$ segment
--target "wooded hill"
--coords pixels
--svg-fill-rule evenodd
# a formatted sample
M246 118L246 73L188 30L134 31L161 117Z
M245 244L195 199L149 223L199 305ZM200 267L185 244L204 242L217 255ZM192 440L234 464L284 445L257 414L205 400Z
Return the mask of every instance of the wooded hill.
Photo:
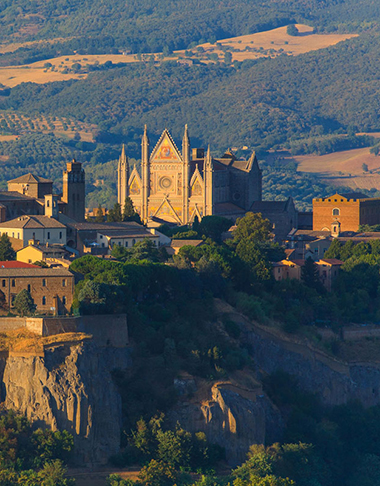
M170 48L186 48L192 41L213 40L266 30L298 21L310 22L320 30L358 30L367 28L377 22L380 17L380 6L370 0L358 2L354 0L270 0L263 2L256 0L204 0L163 0L157 3L152 0L136 1L137 0L105 2L101 0L62 0L58 2L52 2L20 0L3 0L0 16L0 41L7 42L12 41L61 38L77 38L76 43L71 47L88 53L101 49L130 49L135 52L150 52L161 51L166 45ZM65 43L61 44L57 49L62 49Z

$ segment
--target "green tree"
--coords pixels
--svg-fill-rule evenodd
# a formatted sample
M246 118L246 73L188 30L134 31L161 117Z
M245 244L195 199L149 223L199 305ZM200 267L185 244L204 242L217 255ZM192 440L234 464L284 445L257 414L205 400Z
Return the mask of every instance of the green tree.
M105 285L95 281L91 280L87 280L79 292L78 297L80 312L86 314L95 314L105 312L106 308L106 303L107 299L106 296Z
M139 474L139 478L144 486L171 486L175 483L177 476L175 469L173 466L162 461L158 461L153 458L148 465L142 468Z
M130 197L127 197L125 201L122 217L123 222L124 221L134 221L140 223L141 223L141 220L139 215L135 210L133 203L133 202Z
M198 226L197 230L199 235L208 237L212 239L217 242L221 242L221 236L223 232L227 231L233 225L232 221L226 218L218 216L204 216Z
M12 247L11 243L7 234L3 233L0 238L0 261L2 261L15 260L16 254Z
M329 259L333 258L337 259L341 259L341 256L342 244L338 239L334 239L331 244L329 248L326 252L324 256L324 257Z
M271 224L268 219L262 217L261 213L248 212L244 217L238 218L236 223L237 227L233 232L234 242L238 243L243 240L249 239L257 242L261 242L268 241L270 237L272 228Z
M63 464L60 460L55 460L50 462L45 463L43 468L38 474L38 478L41 486L74 486L76 481L65 477L66 469Z
M287 34L290 36L297 36L299 35L299 31L295 24L291 24L287 26Z
M123 220L123 218L121 210L121 206L119 203L115 203L112 209L109 210L107 216L107 222L122 222Z
M311 288L321 291L323 287L320 281L319 276L319 271L318 267L311 257L308 257L305 261L304 265L302 266L301 273L301 277L304 284Z
M106 478L106 486L133 486L137 484L137 483L129 479L123 480L119 475L115 474L112 474Z
M226 52L225 52L224 56L224 60L225 64L231 64L232 60L232 53L228 51Z
M30 294L25 288L17 294L13 304L16 312L22 316L27 316L31 315L35 312L36 306L33 299Z

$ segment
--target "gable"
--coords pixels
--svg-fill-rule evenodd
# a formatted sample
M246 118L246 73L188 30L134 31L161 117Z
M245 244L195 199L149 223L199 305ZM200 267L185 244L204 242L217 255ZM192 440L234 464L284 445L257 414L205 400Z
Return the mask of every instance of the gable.
M167 130L165 129L152 153L151 158L150 157L151 162L182 162L182 157L172 138Z

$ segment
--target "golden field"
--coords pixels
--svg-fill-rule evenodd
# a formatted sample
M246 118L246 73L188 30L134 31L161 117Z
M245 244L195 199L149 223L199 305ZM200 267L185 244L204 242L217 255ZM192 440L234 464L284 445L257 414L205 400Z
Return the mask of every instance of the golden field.
M296 24L301 35L294 37L287 34L287 27L282 27L264 32L220 40L217 44L202 43L203 53L199 54L196 47L191 50L201 61L213 62L207 59L207 55L217 53L220 59L224 59L224 53L217 45L228 45L239 51L232 52L232 59L240 61L262 57L275 57L281 54L297 55L331 46L348 39L357 36L353 34L349 35L335 34L313 34L312 28L306 25ZM108 61L115 63L123 63L140 62L135 54L103 55L82 55L76 54L37 62L22 66L8 66L0 68L0 83L11 88L24 82L45 83L64 80L85 78L89 73L61 72L68 69L75 63L80 63L86 72L85 64L92 64L96 63L103 64ZM0 52L14 51L14 44L0 45ZM169 59L174 60L185 57L185 51L176 51ZM53 68L45 69L46 62L52 64ZM154 53L156 61L160 54Z

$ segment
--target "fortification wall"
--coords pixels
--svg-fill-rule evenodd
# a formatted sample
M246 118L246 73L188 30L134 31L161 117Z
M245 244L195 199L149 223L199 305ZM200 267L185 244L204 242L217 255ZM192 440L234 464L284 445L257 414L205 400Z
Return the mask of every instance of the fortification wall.
M21 327L26 327L25 322L26 318L20 317L1 317L0 320L0 332L8 331L23 328Z
M59 334L75 332L81 332L92 335L95 342L100 346L124 347L129 343L127 319L126 314L118 314L116 315L103 315L81 316L76 317L72 316L42 317L6 317L0 318L0 332L24 328L44 337Z

